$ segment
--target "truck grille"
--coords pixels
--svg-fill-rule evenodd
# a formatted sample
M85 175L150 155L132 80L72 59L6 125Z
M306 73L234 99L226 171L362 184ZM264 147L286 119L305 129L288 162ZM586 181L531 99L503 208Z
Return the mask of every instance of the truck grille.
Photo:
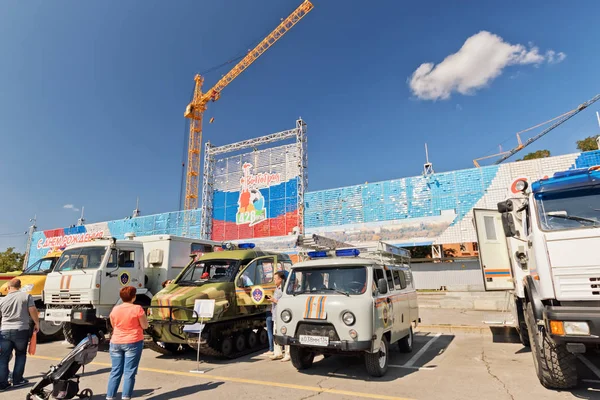
M597 271L597 268L590 268L591 270L580 269L576 270L564 268L558 268L553 271L556 281L556 295L559 300L600 300L600 271Z
M299 338L300 335L319 336L324 336L329 337L329 341L339 341L340 339L333 325L331 324L323 324L303 323L299 323L297 327L296 334L295 338Z
M80 293L75 293L64 292L60 293L55 293L51 294L51 304L75 304L80 303L87 302L87 296Z

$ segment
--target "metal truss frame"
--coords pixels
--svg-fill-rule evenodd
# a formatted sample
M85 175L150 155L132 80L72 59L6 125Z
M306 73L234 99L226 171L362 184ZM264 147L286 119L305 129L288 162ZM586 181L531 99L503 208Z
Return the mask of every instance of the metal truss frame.
M216 156L248 149L256 149L260 146L266 145L281 141L292 139L296 139L296 145L299 157L299 168L300 172L298 188L298 205L299 221L298 232L292 232L300 235L304 233L304 195L308 185L307 168L307 140L306 135L307 125L300 117L296 122L296 128L268 135L221 146L213 146L209 141L205 142L202 195L200 237L204 239L211 239L212 229L213 197L214 192L215 174Z

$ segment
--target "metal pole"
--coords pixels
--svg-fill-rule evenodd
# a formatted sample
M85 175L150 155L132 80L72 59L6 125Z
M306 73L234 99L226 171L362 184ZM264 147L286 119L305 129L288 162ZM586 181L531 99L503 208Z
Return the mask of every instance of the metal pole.
M29 260L29 254L31 247L32 236L36 229L37 228L36 223L37 215L35 215L33 219L30 219L30 222L32 222L32 224L29 228L28 234L28 238L25 255L24 258L23 266L23 270L27 268L28 258Z

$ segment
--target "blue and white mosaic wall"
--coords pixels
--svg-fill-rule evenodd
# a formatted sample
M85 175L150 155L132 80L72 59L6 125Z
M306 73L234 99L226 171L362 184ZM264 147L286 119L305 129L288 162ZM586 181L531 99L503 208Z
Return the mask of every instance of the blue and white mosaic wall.
M533 181L563 170L600 165L600 150L528 161L524 161L434 174L428 177L420 176L306 193L304 213L306 233L315 233L353 243L364 243L382 240L406 246L418 245L475 242L476 238L472 217L473 208L495 209L497 203L507 197L512 183L515 179L524 177ZM54 248L89 240L98 236L110 236L123 239L125 233L133 232L138 236L158 234L182 235L186 212L191 213L187 237L200 237L200 210L182 212L171 212L128 219L89 224L83 226L40 231L34 234L29 259L31 264Z

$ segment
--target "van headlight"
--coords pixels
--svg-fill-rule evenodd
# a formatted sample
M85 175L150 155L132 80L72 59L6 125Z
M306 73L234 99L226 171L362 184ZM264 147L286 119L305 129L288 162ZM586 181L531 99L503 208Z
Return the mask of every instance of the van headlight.
M292 314L290 310L286 309L281 312L281 318L284 323L288 323L290 322L292 318Z
M345 312L344 312L342 316L342 319L345 324L349 326L353 325L355 322L355 317L353 313L349 311Z
M22 292L31 292L33 290L34 286L34 284L28 284L24 286L19 290Z

